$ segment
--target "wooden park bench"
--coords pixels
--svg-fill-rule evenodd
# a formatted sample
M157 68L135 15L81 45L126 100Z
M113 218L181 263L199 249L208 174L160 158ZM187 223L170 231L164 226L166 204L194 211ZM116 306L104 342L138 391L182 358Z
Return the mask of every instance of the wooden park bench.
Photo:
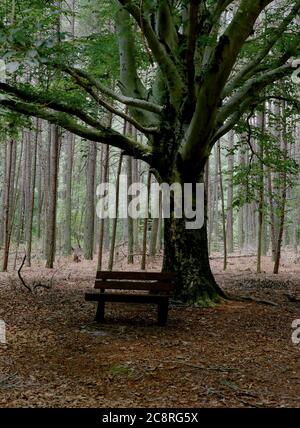
M174 288L175 280L175 274L171 273L145 272L124 272L98 271L97 274L94 288L101 291L95 292L89 292L85 294L85 301L98 301L98 306L96 316L96 321L104 321L105 309L105 302L117 302L147 304L154 304L158 305L158 325L165 325L167 321L169 300L170 295Z

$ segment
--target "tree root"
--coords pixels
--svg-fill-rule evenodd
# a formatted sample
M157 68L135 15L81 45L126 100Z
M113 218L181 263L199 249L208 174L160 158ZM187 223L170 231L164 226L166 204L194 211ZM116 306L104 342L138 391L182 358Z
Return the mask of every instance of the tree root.
M254 302L259 304L263 304L271 306L278 306L278 304L272 301L268 300L255 298L250 296L241 295L235 296L230 295L226 295L226 299L228 300L235 301L249 301Z

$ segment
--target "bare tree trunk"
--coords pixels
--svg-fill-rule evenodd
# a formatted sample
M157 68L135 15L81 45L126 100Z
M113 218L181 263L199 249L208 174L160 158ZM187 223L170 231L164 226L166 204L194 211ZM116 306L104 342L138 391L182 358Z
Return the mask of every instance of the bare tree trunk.
M281 174L280 180L281 186L281 192L279 204L280 204L280 214L278 232L275 259L273 274L278 274L279 270L281 254L282 238L283 238L285 219L286 204L287 192L287 173L285 169ZM284 127L282 134L282 147L284 155L283 160L286 161L288 155L288 151L286 129L285 104L283 101L282 111Z
M137 219L133 219L133 243L134 251L138 253L139 251L140 253L139 231L139 223L140 219L138 217ZM140 179L139 174L139 162L141 162L137 159L132 159L132 178L133 182L137 183Z
M47 227L46 231L47 235L46 242L46 268L52 269L54 265L56 248L56 219L57 195L58 175L59 153L59 130L58 126L54 125L50 125L52 129L50 141L50 163L49 167L50 175L50 183L48 207L48 212Z
M10 245L10 196L12 180L11 174L12 172L12 160L13 152L14 140L10 139L7 143L7 164L6 171L7 173L5 179L5 186L4 209L4 245L3 258L2 271L6 273L8 266L9 253Z
M207 203L207 221L209 226L209 230L210 230L211 216L211 197L210 172L210 161L209 157L205 165L204 180L205 191ZM210 241L211 237L209 233L208 240L208 252L210 255Z
M35 189L36 179L36 175L37 153L37 148L40 129L40 122L38 118L36 121L36 130L32 156L33 159L32 170L30 188L30 199L28 217L28 222L26 228L26 263L27 267L31 267L32 236L33 216L34 211Z
M3 179L1 197L1 207L0 226L0 247L2 248L4 240L4 228L5 208L5 203L6 187L7 167L7 143L6 143L2 145L3 147L3 157L2 161L3 169Z
M24 140L25 139L21 138L21 146L20 150L17 170L16 185L16 190L17 188L14 204L14 212L18 211L17 210L17 206L19 205L19 223L16 229L16 247L13 268L15 271L18 257L18 253L20 242L21 237L23 230L24 211L22 202L22 197L24 189L23 184L24 186L24 180L20 181L23 154Z
M228 251L230 253L234 252L233 235L233 180L234 158L232 151L234 147L234 133L232 130L228 135L228 148L229 152L228 157L228 178L227 201L227 213L226 232L226 236Z
M40 134L41 137L38 146L38 154L37 177L36 182L37 180L37 212L36 216L37 232L37 237L40 241L41 237L42 224L42 215L45 192L44 186L42 186L43 174L43 166L42 143L42 128Z
M128 233L127 231L128 239L128 252L127 263L129 264L133 264L134 262L134 239L133 235L134 233L133 220L129 215L127 218L127 225ZM127 170L128 188L132 185L133 181L132 172L132 158L128 156L127 159ZM132 196L128 194L128 207L132 199Z
M158 230L157 247L158 251L162 251L163 249L163 230L164 226L162 212L162 195L160 191L160 197L159 216L159 221Z
M245 228L244 217L244 205L239 207L238 222L238 245L240 252L244 248L245 236L245 231L244 233ZM240 166L246 165L245 164L245 156L243 150L243 148L240 148L239 155L239 162ZM244 191L244 189L242 185L240 185L239 193L240 191L240 193Z
M226 222L225 203L224 198L223 179L222 170L221 149L219 140L217 144L218 152L218 156L219 174L220 194L221 198L222 214L222 221L223 241L223 249L224 257L223 270L226 270L227 266L227 245L226 226Z
M149 253L150 257L154 257L156 255L157 249L158 234L160 221L160 216L156 217L152 220L151 236L150 239L150 244ZM153 202L156 204L155 211L156 211L160 212L161 198L161 192L159 192L158 198ZM156 195L152 196L156 198Z
M261 263L263 239L263 234L264 212L264 166L263 161L264 153L264 149L263 140L260 143L259 151L260 175L258 178L259 182L258 199L259 200L258 207L258 226L257 261L257 273L261 273ZM258 121L257 125L259 129L260 128L262 136L264 135L265 127L265 119L264 112L260 112L258 116Z
M31 187L32 165L32 141L31 143L32 134L31 130L26 130L25 135L24 157L25 159L25 181L24 185L25 197L25 215L24 213L25 221L25 225L24 230L25 240L27 243L29 223L31 199Z
M274 173L274 180L272 180L272 174L273 173L269 172L269 181L268 185L269 189L270 215L270 227L272 251L272 258L275 263L276 258L277 246L280 224L281 219L279 218L278 213L281 209L278 205L278 199L280 199L280 189L278 185L280 177L279 177L278 173ZM280 106L278 102L273 105L274 115L277 120L273 128L273 133L279 144L279 148L281 143L280 120L281 117Z
M65 144L65 167L64 182L65 186L64 193L64 212L65 216L64 220L63 241L63 249L64 255L70 255L72 252L71 228L72 216L72 177L73 165L74 151L75 137L72 133L67 133Z
M103 254L104 233L104 223L105 219L101 218L100 220L99 227L99 238L98 255L98 259L97 270L102 270ZM109 177L109 156L110 150L108 144L103 147L105 148L104 155L104 164L102 177L101 182L107 182Z
M210 253L212 246L213 238L216 240L218 236L218 203L219 199L218 190L218 177L219 173L218 156L217 147L215 144L214 151L214 174L212 190L212 197L210 206L211 206L210 214L209 235L209 242L210 246L209 251Z
M275 222L274 203L273 192L272 179L272 175L270 170L268 167L268 185L269 201L269 205L270 225L270 231L271 243L272 259L275 260L276 248L276 239Z
M147 185L148 196L147 207L146 218L144 219L143 238L142 257L141 266L141 270L145 270L146 268L147 248L147 239L148 225L149 205L149 199L151 184L151 173L150 171L148 172Z
M97 153L96 146L96 142L88 142L88 156L87 160L86 181L86 194L84 232L84 256L86 260L93 260L94 236L94 230L95 208L95 182L96 160Z
M118 220L119 204L120 182L120 176L122 168L123 155L121 152L119 159L117 174L116 187L116 201L115 214L115 218L113 219L112 230L112 234L110 251L108 269L111 270L113 269L114 259L115 248L116 236Z

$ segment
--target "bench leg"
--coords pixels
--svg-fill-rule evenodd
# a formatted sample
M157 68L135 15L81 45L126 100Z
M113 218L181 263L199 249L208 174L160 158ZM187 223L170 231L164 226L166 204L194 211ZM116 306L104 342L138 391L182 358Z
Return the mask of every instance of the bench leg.
M158 304L158 325L162 326L166 325L168 314L168 301L163 301Z
M101 301L99 301L97 308L97 310L95 320L98 322L102 322L104 321L105 309L105 302Z

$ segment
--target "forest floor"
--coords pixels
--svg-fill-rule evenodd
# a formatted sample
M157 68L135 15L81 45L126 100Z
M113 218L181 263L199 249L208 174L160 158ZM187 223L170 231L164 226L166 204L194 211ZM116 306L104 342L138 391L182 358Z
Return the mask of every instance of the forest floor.
M39 286L34 293L29 293L18 280L16 273L0 274L0 318L6 322L7 345L0 344L0 407L234 407L300 407L300 345L292 344L292 320L300 318L300 303L290 302L284 293L300 294L300 260L287 256L283 261L282 273L276 276L271 274L271 261L266 257L263 261L264 274L255 275L255 258L247 256L229 259L228 272L222 273L222 259L214 255L212 265L220 285L231 294L251 296L260 299L273 301L276 305L269 305L251 301L232 301L207 309L174 306L170 308L168 326L156 327L156 310L145 306L115 304L107 307L107 322L101 325L94 323L95 305L84 302L84 290L92 289L95 272L95 262L74 263L66 259L59 259L54 277L36 261L33 268L25 268L21 271L28 285L52 283L50 290ZM154 261L148 269L155 270L160 263ZM123 262L119 262L118 269L129 269Z

